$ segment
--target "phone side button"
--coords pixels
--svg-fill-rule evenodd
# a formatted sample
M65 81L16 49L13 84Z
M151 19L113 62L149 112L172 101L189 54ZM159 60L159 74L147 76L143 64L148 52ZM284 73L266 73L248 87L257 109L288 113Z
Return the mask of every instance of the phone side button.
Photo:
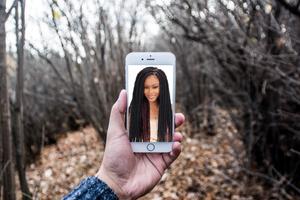
M155 145L151 143L150 142L147 146L147 148L149 151L153 151L155 149Z

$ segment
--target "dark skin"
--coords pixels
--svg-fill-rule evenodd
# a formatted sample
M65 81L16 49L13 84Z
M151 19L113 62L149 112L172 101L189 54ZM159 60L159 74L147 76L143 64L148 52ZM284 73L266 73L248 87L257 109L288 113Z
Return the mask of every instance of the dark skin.
M171 152L167 153L133 153L131 147L127 131L124 125L124 116L126 108L126 91L122 90L117 101L113 106L111 112L107 136L106 146L102 163L100 168L96 175L98 177L109 185L114 191L120 199L136 199L151 191L159 181L167 168L175 161L181 152L181 148L182 134L175 132L173 140L174 141ZM185 120L184 115L178 112L175 117L175 121L176 127L180 126Z
M157 102L157 98L158 100L160 90L159 85L159 79L154 75L150 75L145 79L144 86L144 94L147 99L148 99L150 108L150 119L157 119L158 117L159 107Z

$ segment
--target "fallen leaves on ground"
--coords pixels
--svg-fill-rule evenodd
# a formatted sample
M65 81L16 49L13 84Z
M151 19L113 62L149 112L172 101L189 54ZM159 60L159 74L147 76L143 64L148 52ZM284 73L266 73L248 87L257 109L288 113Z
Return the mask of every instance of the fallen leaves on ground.
M189 136L190 128L187 123L180 130L184 136L184 140L182 144L182 152L180 156L164 174L159 184L148 194L140 199L144 200L153 199L155 200L166 199L202 199L206 200L217 199L256 199L262 195L264 190L262 185L258 183L249 187L248 178L240 171L245 161L245 151L241 140L234 126L232 125L226 112L220 110L217 115L218 117L218 127L215 127L216 136L208 136L201 132L193 137ZM48 146L43 149L39 160L29 166L27 170L27 177L30 188L34 195L34 199L59 199L66 194L84 178L95 174L100 166L103 154L103 145L98 139L97 134L93 128L88 127L79 131L67 133L58 140L57 144Z

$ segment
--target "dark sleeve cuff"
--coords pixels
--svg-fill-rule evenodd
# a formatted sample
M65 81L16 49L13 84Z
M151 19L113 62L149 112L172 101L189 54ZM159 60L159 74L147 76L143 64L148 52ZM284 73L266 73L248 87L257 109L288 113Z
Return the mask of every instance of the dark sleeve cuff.
M118 198L111 188L108 187L108 185L96 177L92 176L85 179L75 188L67 195L62 199L65 200L118 200Z

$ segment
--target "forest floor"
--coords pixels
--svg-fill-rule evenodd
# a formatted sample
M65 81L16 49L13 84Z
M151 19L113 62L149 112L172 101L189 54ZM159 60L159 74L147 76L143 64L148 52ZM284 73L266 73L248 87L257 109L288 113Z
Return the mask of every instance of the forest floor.
M222 111L218 111L215 132L215 136L209 136L203 131L192 137L189 135L191 129L187 123L178 130L184 135L184 140L182 143L182 152L180 156L165 173L160 182L150 193L140 199L142 200L179 199L202 199L206 200L215 199L231 199L235 200L242 199L265 199L267 193L262 183L249 178L246 174L246 169L243 168L245 160L245 150L242 142L235 128L230 121L226 112ZM94 175L101 163L104 149L102 143L97 137L95 130L89 126L79 131L67 133L60 137L56 144L44 147L39 160L29 166L27 170L28 181L30 188L34 195L34 199L59 199L68 192L84 178L90 175Z

